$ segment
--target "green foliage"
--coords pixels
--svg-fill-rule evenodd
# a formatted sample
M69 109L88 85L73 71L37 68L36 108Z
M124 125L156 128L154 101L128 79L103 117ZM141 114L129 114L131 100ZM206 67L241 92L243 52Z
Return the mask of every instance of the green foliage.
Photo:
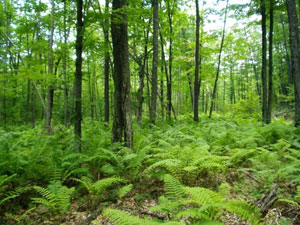
M47 207L53 212L58 212L60 213L68 211L70 206L70 201L73 193L75 189L74 187L70 188L67 187L62 185L61 183L57 181L57 182L49 184L46 188L38 186L34 186L33 189L38 192L41 196L40 198L35 197L31 199L34 201L32 202L37 204L41 204Z
M115 223L117 224L115 225L138 225L142 224L147 225L157 225L161 224L172 225L182 225L185 223L175 221L165 222L163 223L158 221L158 222L140 218L130 215L130 213L124 211L113 209L106 209L103 213L104 216L108 218L109 218L109 220Z

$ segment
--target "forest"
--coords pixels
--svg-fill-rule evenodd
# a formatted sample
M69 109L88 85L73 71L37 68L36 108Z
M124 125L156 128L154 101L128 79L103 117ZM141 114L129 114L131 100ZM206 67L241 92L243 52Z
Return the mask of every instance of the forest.
M154 225L158 224L179 225L300 225L300 1L290 0L78 0L0 0L0 224L65 225Z

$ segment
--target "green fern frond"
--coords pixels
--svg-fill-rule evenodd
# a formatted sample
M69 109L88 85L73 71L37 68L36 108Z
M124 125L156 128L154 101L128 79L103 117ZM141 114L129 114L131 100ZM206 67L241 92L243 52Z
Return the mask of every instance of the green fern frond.
M118 194L119 198L123 198L125 196L132 190L133 186L133 184L128 184L130 185L127 185L123 187L122 187L118 190Z
M145 219L140 218L133 216L129 213L128 212L115 209L105 209L103 213L104 217L108 218L111 222L113 222L117 225L159 225L163 224L168 225L184 225L184 223L182 222L173 221L165 222L165 223L157 221L153 221Z
M108 177L110 178L105 178L97 181L91 185L91 192L95 194L102 194L103 191L107 188L113 185L126 182L127 181L119 177Z
M183 188L185 195L186 193L189 197L189 201L199 205L203 206L208 204L221 203L225 201L225 199L222 195L218 193L205 188L197 187L185 187Z
M253 225L257 225L262 224L262 220L260 210L254 205L250 203L246 202L242 200L232 200L223 205L223 208L232 213L234 213L236 214L243 219L247 220L248 221Z
M66 211L69 209L71 196L74 191L75 188L69 188L65 186L63 186L60 182L57 182L49 184L47 188L36 186L32 187L43 197L39 198L32 198L33 202L39 204L41 204L47 207L52 211L60 211L58 212Z
M166 192L166 196L170 199L179 199L183 197L184 197L185 194L184 187L177 179L172 176L168 174L167 173L164 177L164 180Z
M157 162L153 164L145 170L146 173L150 173L151 172L155 169L160 167L170 170L171 168L171 170L179 166L181 162L180 160L174 159L164 159L166 160L162 160Z

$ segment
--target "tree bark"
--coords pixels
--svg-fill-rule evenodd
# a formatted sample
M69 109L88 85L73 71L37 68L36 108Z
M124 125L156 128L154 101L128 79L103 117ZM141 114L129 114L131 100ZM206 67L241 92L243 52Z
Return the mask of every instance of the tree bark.
M151 94L152 92L151 99L151 105L150 118L150 122L154 124L156 119L157 99L157 92L158 80L157 76L158 72L158 47L159 49L158 42L158 35L159 19L158 10L159 12L159 7L158 0L153 0L153 51L152 70L152 87Z
M64 89L64 125L67 126L68 116L68 88L67 71L67 51L64 51L63 58L63 71ZM66 25L67 17L67 0L65 0L64 3L64 29L63 33L64 37L64 42L65 48L67 45L67 23Z
M298 18L296 8L296 4L294 0L286 0L286 4L287 8L289 25L289 33L290 39L292 66L291 65L291 70L293 74L294 79L295 99L295 127L300 126L300 62L299 64L300 56L300 51L299 47L300 47L299 39Z
M194 121L198 122L199 118L198 108L199 96L199 55L200 39L199 35L200 23L199 2L198 0L197 0L195 0L196 10L196 38L195 57L195 70L194 89L194 99L193 103L194 109Z
M109 21L108 15L109 13L109 0L106 0L105 3L105 11L106 17L103 28L104 35L105 41L105 72L104 70L105 75L104 88L105 108L104 112L105 111L104 115L105 115L104 121L107 123L109 123L110 112L109 107L110 107L109 96L109 82L110 58L109 50L110 46L109 41L109 25L108 27Z
M83 12L83 0L77 0L77 17L76 32L77 30L76 37L76 64L75 81L74 88L75 110L74 123L75 145L75 150L79 152L81 152L82 148L81 143L82 132L81 134L82 111L82 62L83 40L84 31Z
M274 0L270 0L270 22L269 41L269 76L268 95L267 116L266 121L267 124L271 123L272 102L273 100L273 18L274 4Z
M172 16L173 10L172 10L170 5L170 1L167 1L168 23L169 22L169 62L169 72L167 76L167 107L168 119L171 119L172 107L172 71L173 53L173 36L172 38L173 33L173 29Z
M124 141L126 146L132 148L133 146L133 134L131 112L130 84L129 56L128 47L128 41L127 18L127 13L125 8L127 4L127 0L113 0L112 5L113 9L111 21L111 32L113 45L114 71L115 99L114 111L113 134L112 142L123 142L123 133L124 135Z
M266 123L267 115L267 100L268 102L267 95L267 47L266 28L266 6L265 0L261 0L261 6L262 26L262 69L261 73L262 85L262 119L263 123Z
M55 8L55 4L54 0L51 0L51 26L49 42L48 64L48 74L52 76L53 76L54 60L53 52L53 48L54 28L54 18ZM51 82L50 86L48 88L47 109L48 113L46 113L46 129L47 129L49 133L51 129L52 111L53 107L54 89L53 81L51 79L50 83Z

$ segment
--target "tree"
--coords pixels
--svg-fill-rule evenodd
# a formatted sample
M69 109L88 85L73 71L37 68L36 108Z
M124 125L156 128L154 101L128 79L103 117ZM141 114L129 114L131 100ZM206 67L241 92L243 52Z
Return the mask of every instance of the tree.
M266 123L267 117L267 109L268 105L267 92L267 47L266 28L266 5L265 0L261 0L261 6L260 4L261 9L260 9L262 20L261 27L262 25L262 67L261 71L262 87L262 119L264 123Z
M194 99L193 103L194 109L194 121L198 122L199 118L198 111L199 93L199 54L200 36L199 38L200 21L199 4L198 0L195 0L196 10L196 38L195 57L195 70L194 89Z
M133 134L131 112L130 84L129 54L128 49L128 41L127 18L127 14L126 10L127 0L113 0L112 5L111 27L111 31L113 47L114 74L113 78L114 78L115 93L114 94L115 101L114 110L113 133L112 142L123 142L124 140L126 146L132 148L133 146Z
M82 134L81 132L82 110L82 62L83 40L84 31L83 14L83 0L77 0L77 14L76 35L76 62L75 83L75 87L74 85L75 93L75 113L74 122L75 144L75 149L79 152L81 152L81 138Z
M300 61L299 63L300 57L300 51L299 47L300 47L299 39L298 18L296 8L296 4L294 0L286 0L286 5L288 14L289 28L289 32L291 51L291 60L292 64L291 67L291 71L293 75L295 94L295 127L300 126Z
M229 0L227 0L226 5L224 19L223 29L220 48L218 59L218 63L216 76L214 84L214 88L213 89L211 105L209 114L209 118L213 117L212 116L212 113L215 105L214 100L215 102L217 91L217 85L219 77L220 71L221 61L222 53L224 45L225 35L226 23L227 19L228 7Z
M53 49L54 29L54 18L55 8L55 4L54 0L51 0L51 13L50 32L49 44L48 63L48 74L53 75L54 63ZM50 84L49 88L48 89L48 97L46 119L46 127L48 130L49 133L51 129L52 112L54 97L54 88L53 84ZM49 81L52 83L54 81Z
M269 42L269 76L268 95L268 100L266 120L265 122L268 124L271 123L272 102L273 90L273 18L274 4L274 0L270 0L270 23Z
M158 42L158 25L159 27L158 15L159 7L158 0L153 0L153 51L152 70L152 90L150 115L150 122L155 123L156 118L157 98L157 93L158 89L157 86L158 80L157 76L158 72L158 47L159 49Z

